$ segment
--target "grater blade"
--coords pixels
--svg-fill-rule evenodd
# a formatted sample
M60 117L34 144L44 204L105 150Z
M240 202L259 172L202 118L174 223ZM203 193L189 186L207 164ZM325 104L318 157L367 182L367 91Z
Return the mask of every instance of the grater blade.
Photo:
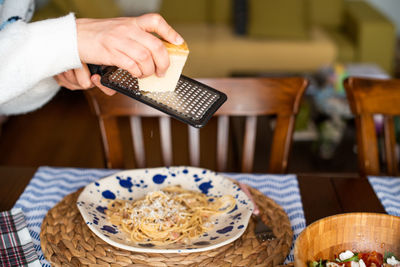
M220 106L226 101L227 97L225 94L197 81L182 75L181 76L174 91L168 92L147 92L139 90L137 78L133 77L128 71L115 67L107 67L102 73L101 83L106 86L159 110L166 113L179 120L195 127L200 128L204 126Z

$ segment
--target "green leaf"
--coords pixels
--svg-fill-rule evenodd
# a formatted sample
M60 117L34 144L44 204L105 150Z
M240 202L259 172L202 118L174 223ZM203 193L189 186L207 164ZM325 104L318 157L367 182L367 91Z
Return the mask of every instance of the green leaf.
M326 260L324 260L320 259L317 263L317 261L311 261L308 263L308 267L325 267L326 265Z
M387 263L387 259L393 257L397 260L399 259L391 252L385 252L384 255L384 262Z
M339 259L335 259L339 262L348 262L353 261L357 262L359 261L358 254L359 253L355 253L354 256L348 259L342 261Z

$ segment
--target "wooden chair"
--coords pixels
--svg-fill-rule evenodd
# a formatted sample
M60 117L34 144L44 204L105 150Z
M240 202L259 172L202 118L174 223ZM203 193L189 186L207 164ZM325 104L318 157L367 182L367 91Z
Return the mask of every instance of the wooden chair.
M241 172L252 172L256 134L257 116L264 115L276 115L276 119L268 171L272 173L284 173L287 167L295 121L303 94L308 84L304 78L218 78L214 79L199 79L199 81L227 94L228 99L216 113L217 125L216 149L217 171L226 171L229 130L229 116L246 116L241 168ZM123 116L129 117L130 122L136 163L135 167L146 167L144 138L143 137L141 118L148 117L159 117L160 142L164 166L174 165L171 141L171 121L169 117L162 113L139 102L120 94L111 97L104 95L98 88L85 92L99 123L104 147L107 168L124 168L124 158L123 148L125 148L120 139L121 134L117 118ZM190 166L201 166L200 159L199 131L203 130L207 125L201 130L188 126L188 146Z
M374 114L382 114L384 119L383 135L384 139L384 156L386 163L386 173L389 175L398 175L398 162L395 147L396 143L394 127L394 116L400 115L400 80L387 80L360 78L351 77L345 80L344 84L347 94L347 96L351 110L355 117L357 132L358 156L359 170L362 175L377 175L381 174L379 155L379 150L376 129L373 117Z

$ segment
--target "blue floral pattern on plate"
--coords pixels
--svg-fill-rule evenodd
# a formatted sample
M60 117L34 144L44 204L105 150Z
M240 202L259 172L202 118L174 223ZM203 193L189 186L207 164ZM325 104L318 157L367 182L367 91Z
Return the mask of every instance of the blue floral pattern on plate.
M120 172L87 185L81 193L77 201L78 208L84 220L90 229L99 237L106 242L114 246L131 251L151 253L184 253L205 251L225 245L239 238L245 232L250 217L254 208L251 202L234 182L210 170L192 167L178 166L180 167L170 167L143 169L129 170ZM114 199L133 200L144 197L147 193L158 190L171 185L181 185L184 189L200 191L209 196L218 197L222 195L232 195L236 200L236 207L228 213L213 217L214 227L197 239L193 240L191 244L171 244L163 246L148 244L140 244L130 241L128 235L118 229L118 227L109 223L105 213L108 204Z

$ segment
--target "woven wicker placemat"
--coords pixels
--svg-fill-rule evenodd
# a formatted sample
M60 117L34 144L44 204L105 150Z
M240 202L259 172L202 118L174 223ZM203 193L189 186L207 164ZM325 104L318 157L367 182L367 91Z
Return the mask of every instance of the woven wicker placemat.
M254 234L254 223L251 219L245 233L235 241L219 248L204 252L173 254L137 253L117 248L107 243L95 235L84 222L77 207L76 202L82 189L67 196L47 213L42 224L40 237L42 250L46 259L54 266L185 266L276 266L282 264L289 252L292 242L293 235L288 216L280 206L257 190L249 187L252 194L262 213L262 219L270 225L277 237L275 240L259 243Z

